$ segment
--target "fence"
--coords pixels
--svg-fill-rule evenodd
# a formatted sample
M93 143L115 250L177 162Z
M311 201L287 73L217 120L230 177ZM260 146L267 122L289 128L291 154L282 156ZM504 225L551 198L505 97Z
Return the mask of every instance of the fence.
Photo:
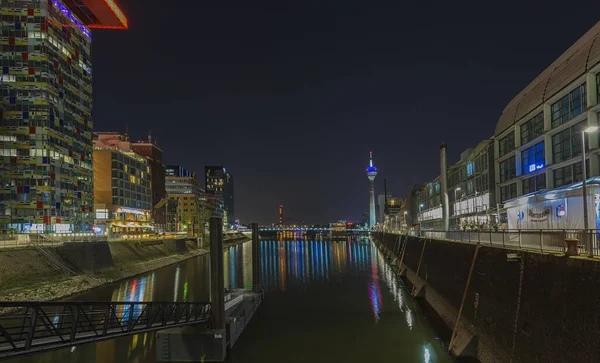
M39 351L52 349L143 332L162 329L168 327L210 322L211 303L157 302L96 302L92 303L64 302L0 302L0 307L5 313L0 316L0 358L24 354L31 351Z
M580 254L589 255L589 247L584 241L584 230L501 230L497 231L487 230L479 231L421 231L421 236L430 238L467 243L475 243L488 244L492 246L515 248L534 249L551 252L565 252L567 247L566 243L567 239L578 240L578 250ZM599 244L600 240L600 230L592 230L588 230L587 235L591 242L592 251L594 256L600 256Z
M0 248L9 248L26 247L35 244L42 246L60 245L65 242L85 242L107 240L106 236L99 236L93 233L67 233L63 234L59 233L51 233L39 234L33 233L29 234L25 233L16 233L12 234L0 234Z

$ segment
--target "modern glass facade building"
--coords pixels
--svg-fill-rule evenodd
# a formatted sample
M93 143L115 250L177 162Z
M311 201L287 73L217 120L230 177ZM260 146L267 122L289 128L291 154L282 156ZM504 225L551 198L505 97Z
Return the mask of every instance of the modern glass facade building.
M586 197L590 228L600 228L600 131L583 134L585 128L600 126L600 21L578 40L508 103L498 121L492 138L481 142L471 155L449 169L449 198L453 200L455 224L453 229L462 227L464 218L474 213L478 222L490 222L482 228L527 229L579 229L584 228L582 184L584 165L588 179L588 193ZM423 229L440 229L441 212L437 180L412 189L409 198L410 214L416 216ZM582 159L584 138L586 154L585 165ZM483 214L488 216L487 221L482 219ZM499 223L495 227L489 223Z
M0 85L1 105L0 118L0 223L3 229L12 229L22 232L78 232L91 230L93 223L92 126L92 96L91 27L127 27L127 20L112 0L72 0L64 2L57 0L4 0L0 2L1 52L2 71Z
M219 200L223 201L224 225L226 223L231 226L235 223L234 210L234 191L233 176L222 166L205 166L205 179L206 193L212 194Z

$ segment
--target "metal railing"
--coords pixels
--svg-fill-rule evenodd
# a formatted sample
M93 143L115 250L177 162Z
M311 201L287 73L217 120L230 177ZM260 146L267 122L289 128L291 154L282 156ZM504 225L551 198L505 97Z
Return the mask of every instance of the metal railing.
M0 302L0 309L4 312L0 317L0 358L4 358L33 352L53 349L144 332L191 324L208 323L210 319L211 307L210 303L161 302Z
M600 230L592 229L587 231L587 237L590 240L586 244L584 230L566 230L544 229L542 230L501 230L495 231L491 230L469 231L431 231L425 230L420 232L420 236L425 237L444 240L467 243L476 243L487 244L492 246L514 248L529 249L552 252L566 252L567 248L567 240L577 241L577 245L578 253L584 255L590 255L589 247L594 256L600 256ZM419 235L418 232L414 235Z
M34 243L41 245L59 245L65 242L85 242L107 240L106 236L101 236L90 233L70 233L66 234L56 233L15 233L13 234L0 234L0 248L11 248L26 247Z

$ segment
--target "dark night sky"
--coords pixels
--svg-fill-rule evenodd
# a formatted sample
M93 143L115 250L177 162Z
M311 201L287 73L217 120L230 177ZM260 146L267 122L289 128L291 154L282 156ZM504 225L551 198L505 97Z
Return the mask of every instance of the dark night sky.
M593 3L555 6L547 2L521 2L497 4L417 1L277 1L119 0L130 21L129 31L94 31L94 118L96 131L122 131L126 122L133 137L144 138L150 128L165 153L165 163L179 163L202 174L204 165L225 165L235 177L236 216L244 222L274 223L279 203L285 203L286 215L308 223L341 219L356 220L368 209L368 182L364 172L368 162L368 151L372 149L379 172L375 193L383 192L383 178L388 179L388 191L403 197L412 184L431 180L439 174L439 142L448 141L450 163L454 163L463 150L492 135L498 117L509 100L600 19Z

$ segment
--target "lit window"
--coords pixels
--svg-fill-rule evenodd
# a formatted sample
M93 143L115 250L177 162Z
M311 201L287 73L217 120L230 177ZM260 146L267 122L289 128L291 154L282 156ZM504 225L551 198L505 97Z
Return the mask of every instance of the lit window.
M531 173L544 168L545 167L544 148L544 144L545 143L541 142L521 152L522 160L522 174L526 174Z

